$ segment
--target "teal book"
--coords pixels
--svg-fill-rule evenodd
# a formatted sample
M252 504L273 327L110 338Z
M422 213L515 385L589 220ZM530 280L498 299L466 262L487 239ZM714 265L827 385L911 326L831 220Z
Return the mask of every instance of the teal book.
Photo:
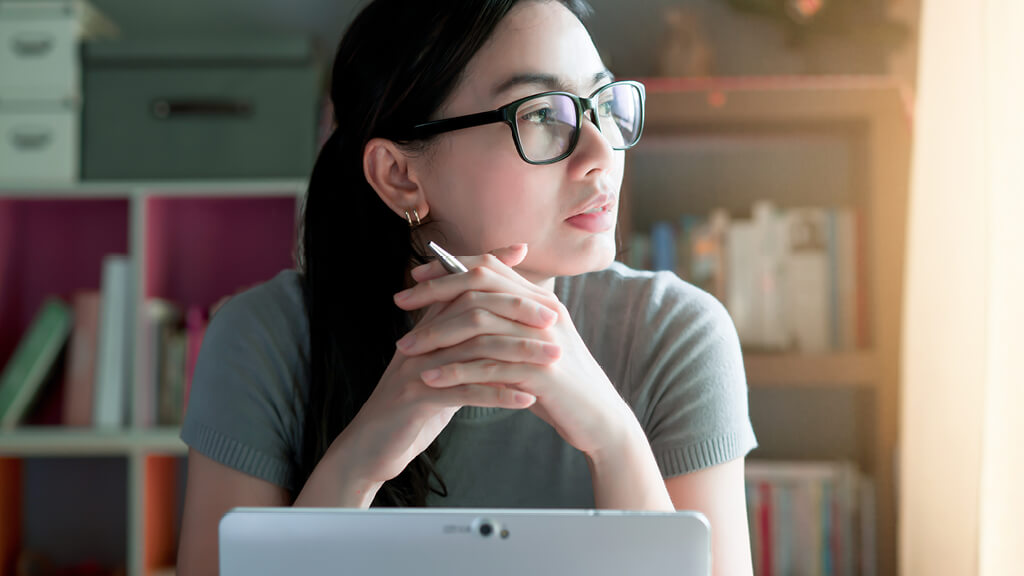
M0 428L10 430L17 426L38 395L71 332L72 316L70 308L58 298L52 297L45 301L9 360L0 377Z

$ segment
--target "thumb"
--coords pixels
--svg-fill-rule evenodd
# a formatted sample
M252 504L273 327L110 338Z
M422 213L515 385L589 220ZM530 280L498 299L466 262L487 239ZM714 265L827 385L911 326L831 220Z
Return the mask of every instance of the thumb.
M490 251L490 253L496 257L509 267L513 267L521 263L525 258L528 252L528 245L525 243L512 244L512 245Z

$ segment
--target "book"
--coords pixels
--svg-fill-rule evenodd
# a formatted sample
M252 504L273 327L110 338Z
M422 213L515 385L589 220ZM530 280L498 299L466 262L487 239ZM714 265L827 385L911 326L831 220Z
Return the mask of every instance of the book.
M763 540L761 533L761 524L759 520L760 502L760 494L759 487L755 482L749 481L744 482L746 498L748 527L750 535L750 542L753 568L755 575L762 575L762 553L761 549Z
M183 330L173 330L168 334L163 351L161 384L158 422L162 426L176 426L181 424L184 407L184 399L187 346L187 333Z
M758 270L757 266L758 254L758 243L757 228L752 220L732 220L729 226L726 251L727 297L726 305L735 325L741 343L744 348L756 347L760 345L761 338L759 322L761 315L760 293L757 286Z
M678 221L678 228L676 254L677 260L675 269L680 278L684 279L692 284L692 265L695 252L693 246L694 237L696 232L704 222L699 216L691 214L683 214Z
M98 348L94 389L94 426L101 428L121 428L130 422L127 416L131 405L130 386L132 371L132 360L130 350L133 334L133 267L129 257L120 255L109 255L104 258L101 282L101 298Z
M719 301L725 303L727 295L728 276L726 266L726 251L728 239L728 231L731 217L726 209L716 209L711 212L708 221L709 232L712 242L712 258L714 262L714 272L712 276L708 292L715 296Z
M772 531L775 536L775 553L773 559L773 573L779 575L788 575L793 573L793 568L791 564L793 553L792 525L793 527L791 494L792 490L790 485L783 483L772 486L772 493L773 499L772 508L774 515Z
M813 353L825 352L831 349L829 296L830 284L827 230L827 211L822 208L794 208L786 213L786 302L786 314L790 324L790 333L794 348L802 352Z
M867 232L865 228L865 217L862 211L854 211L854 241L856 280L855 296L856 306L856 340L858 348L865 349L871 347L868 321L869 314L868 293L869 295L867 253Z
M182 319L182 309L171 301L152 297L144 303L144 369L135 403L136 425L142 427L151 427L163 422L163 405L168 401L165 397L168 383L164 381L167 344L173 332L179 330Z
M838 346L839 350L854 350L858 348L857 327L857 284L856 225L854 211L848 208L838 208L836 212L837 264L837 273L838 285L836 289L837 294L839 331Z
M761 576L772 576L774 566L773 562L774 552L773 514L772 499L772 485L764 480L757 483L760 496L760 505L758 517L761 541L760 551L761 555Z
M784 219L775 205L767 200L754 203L752 211L758 251L755 274L755 289L758 293L758 317L754 320L756 337L754 344L761 349L777 351L786 349L790 344L789 332L785 312L785 294L782 288L786 252Z
M39 394L48 377L53 371L57 360L70 335L73 321L71 310L63 301L55 297L45 299L0 376L0 428L11 430L20 423Z
M666 270L670 271L674 271L677 265L675 231L673 226L670 222L664 221L659 221L652 226L651 235L651 268L656 271Z
M71 305L73 312L73 327L69 341L65 373L65 392L63 406L63 422L65 426L76 427L88 427L92 426L95 373L101 294L97 291L78 292L72 296Z

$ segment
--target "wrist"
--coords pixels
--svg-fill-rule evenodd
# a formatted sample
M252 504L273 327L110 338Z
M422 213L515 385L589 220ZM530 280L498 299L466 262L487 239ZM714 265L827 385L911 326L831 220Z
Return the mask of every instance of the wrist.
M325 459L330 458L332 468L336 471L339 484L345 496L345 502L344 507L365 508L369 507L377 493L383 485L383 481L374 480L374 476L363 468L363 464L368 461L365 457L361 457L353 436L342 431L328 449Z
M674 507L648 441L642 428L634 417L633 424L619 437L618 441L586 455L593 483L596 508L617 509L671 511Z
M585 454L592 467L608 464L613 466L626 460L634 454L650 452L650 447L646 435L631 410L627 406L625 415L616 419L617 426L610 426L606 428L609 432L605 440L596 447Z

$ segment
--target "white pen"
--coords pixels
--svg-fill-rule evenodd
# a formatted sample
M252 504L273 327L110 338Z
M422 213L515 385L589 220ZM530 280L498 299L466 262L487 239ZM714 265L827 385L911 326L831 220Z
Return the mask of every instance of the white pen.
M428 245L428 246L438 257L444 268L451 274L466 272L468 272L468 268L457 259L431 240Z

